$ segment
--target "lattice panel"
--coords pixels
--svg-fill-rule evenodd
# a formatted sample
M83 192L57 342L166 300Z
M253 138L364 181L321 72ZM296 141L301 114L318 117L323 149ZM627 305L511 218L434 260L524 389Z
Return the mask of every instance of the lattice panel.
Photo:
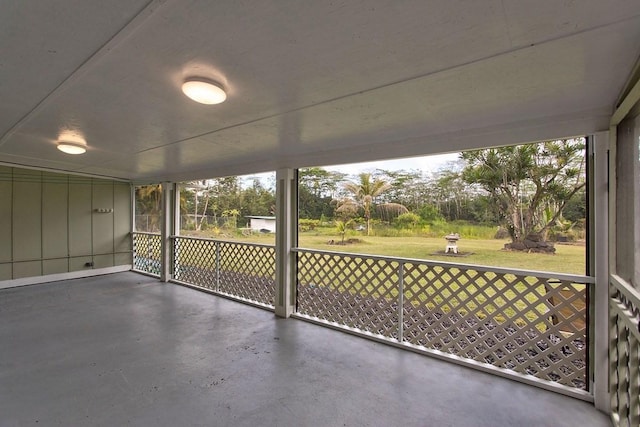
M298 312L332 322L391 338L398 338L398 263L389 261L342 254L324 254L301 252L299 256L298 269Z
M259 245L182 237L175 237L174 242L174 278L180 281L247 300L267 305L274 306L275 290L275 250L273 246Z
M586 339L587 321L586 315L587 285L535 277L432 265L406 263L405 267L404 286L404 340L411 343L546 380L581 389L587 389Z
M174 278L181 281L208 289L217 290L217 262L216 258L217 248L217 243L211 240L176 238L174 245Z
M631 427L640 425L640 311L640 306L635 305L632 300L626 297L620 290L616 290L610 302L611 326L609 335L610 341L610 379L611 405L614 421L617 426Z
M588 284L477 269L365 256L298 250L298 313L395 339L402 333L399 341L443 352L582 390L587 390L587 320ZM401 304L401 326L398 308Z
M245 299L268 305L274 306L275 290L275 248L271 246L254 245L241 243L219 242L220 267L219 274L219 291Z
M133 233L133 266L134 270L145 272L153 275L160 276L161 270L161 250L162 242L161 235L157 234L139 233Z

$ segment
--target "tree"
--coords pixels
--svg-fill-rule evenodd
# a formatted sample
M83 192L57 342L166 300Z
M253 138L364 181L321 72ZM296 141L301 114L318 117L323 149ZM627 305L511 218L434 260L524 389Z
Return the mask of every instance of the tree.
M390 183L390 188L382 195L379 200L384 203L395 203L403 206L409 210L418 210L425 202L425 190L428 191L429 185L425 180L423 174L419 171L413 170L409 171L401 170L394 171L394 170L377 169L373 174L374 178Z
M323 215L326 217L333 217L334 213L334 208L330 202L335 198L340 183L346 175L342 173L334 171L330 171L317 167L299 169L298 198L298 204L299 216L302 218L307 218L320 219Z
M569 200L585 186L585 142L583 138L566 140L548 141L542 143L487 149L462 153L461 157L468 163L461 175L468 184L477 184L487 191L495 204L504 222L513 242L521 242L530 234L536 232L545 237L547 232L556 222Z
M267 216L274 215L276 201L275 200L275 195L273 190L264 186L259 179L255 179L251 182L251 186L244 188L241 192L241 202L234 208L239 210L239 215L245 217L255 215Z
M222 217L225 219L224 224L225 227L234 230L237 228L237 218L240 214L240 211L237 209L230 209L222 212Z
M356 212L359 208L363 209L366 226L366 232L368 236L370 232L371 209L376 198L391 188L390 184L384 181L371 178L371 174L367 173L359 173L357 182L348 182L344 184L344 188L351 196L342 200L338 204L337 212Z
M159 222L162 211L162 190L161 185L147 185L145 186L140 186L135 188L135 208L136 216L146 216L147 221L144 222L144 227L141 222L136 224L136 229L148 232L156 232L160 230Z

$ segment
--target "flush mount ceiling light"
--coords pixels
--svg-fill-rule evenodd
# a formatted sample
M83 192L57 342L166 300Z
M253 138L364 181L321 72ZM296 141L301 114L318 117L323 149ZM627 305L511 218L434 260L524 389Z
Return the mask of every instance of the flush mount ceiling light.
M86 153L86 147L84 144L77 142L65 141L61 141L57 143L57 148L64 153L76 155Z
M227 96L223 88L217 83L207 79L201 78L192 78L185 81L182 86L182 90L185 95L195 101L204 104L208 104L208 105L221 103L225 101Z

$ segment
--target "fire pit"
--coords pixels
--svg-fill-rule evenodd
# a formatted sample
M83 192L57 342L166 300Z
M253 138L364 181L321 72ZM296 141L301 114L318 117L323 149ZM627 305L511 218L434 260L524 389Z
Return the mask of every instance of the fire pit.
M457 242L460 238L460 235L457 233L450 233L444 237L447 241L446 247L445 250L445 254L449 253L451 250L451 253L458 254L458 251Z

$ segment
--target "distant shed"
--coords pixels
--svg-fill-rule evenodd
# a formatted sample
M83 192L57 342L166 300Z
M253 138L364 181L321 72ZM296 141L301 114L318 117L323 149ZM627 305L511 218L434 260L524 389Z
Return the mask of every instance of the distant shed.
M276 229L276 216L248 216L245 218L249 218L250 222L249 227L251 230L264 232L265 229L272 233L275 233Z

